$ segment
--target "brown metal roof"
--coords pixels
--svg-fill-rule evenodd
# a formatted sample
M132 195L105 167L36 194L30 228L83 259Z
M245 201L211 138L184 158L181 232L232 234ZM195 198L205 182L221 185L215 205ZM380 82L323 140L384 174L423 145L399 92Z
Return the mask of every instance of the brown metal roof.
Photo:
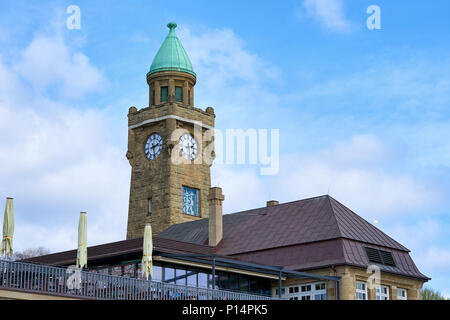
M89 263L100 260L113 258L121 256L137 256L142 254L143 237L138 239L126 240L88 247L88 255ZM214 248L208 246L183 242L175 240L160 238L156 236L153 239L154 251L175 254L214 254ZM50 265L57 265L62 266L74 264L76 263L77 250L72 250L68 251L62 252L31 258L23 260L26 262Z
M396 266L390 266L369 262L368 258L364 251L364 247L370 247L379 249L380 247L346 239L334 239L323 241L270 249L233 255L233 257L243 261L249 261L261 264L282 266L287 269L303 271L333 266L346 265L365 268L369 265L377 265L382 271L426 280L430 279L419 271L409 254L405 251L384 249L389 251L393 256Z
M408 249L365 220L330 196L321 196L302 200L230 214L223 215L223 240L216 249L217 254L230 256L246 261L270 265L276 265L295 270L304 270L335 265L350 265L362 267L366 267L370 264L362 246L378 248L391 252L396 262L396 267L380 265L381 270L388 272L424 279L428 279L417 268L408 253ZM208 219L203 219L196 221L173 225L158 235L160 237L198 244L208 244Z
M339 238L345 238L399 250L410 251L368 222L328 195L307 199L225 215L223 217L223 242L218 251L219 254L230 255L266 249L334 239ZM200 220L171 226L159 235L159 237L200 244L208 244L208 219Z

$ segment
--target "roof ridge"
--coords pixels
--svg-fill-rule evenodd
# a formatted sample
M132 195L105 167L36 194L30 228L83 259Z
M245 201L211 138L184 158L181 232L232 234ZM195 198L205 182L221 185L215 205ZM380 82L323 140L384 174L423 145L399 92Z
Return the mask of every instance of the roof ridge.
M331 199L335 200L330 196L328 194L327 199L328 200L327 202L330 208L335 221L339 232L340 238L344 238L340 223L339 222L334 209L333 206Z
M177 240L175 239L167 238L156 236L152 237L155 239L172 242L183 243L187 243L191 244L195 246L207 247L208 248L213 248L213 247L206 245L193 242Z
M230 215L247 213L251 211L266 209L280 207L278 206L282 206L295 203L300 202L306 201L318 198L329 197L331 196L327 195L321 195L319 196L315 196L313 197L296 200L280 203L276 205L268 207L266 206L250 209L239 211L237 212L227 213L223 215Z
M384 244L378 243L372 243L373 244L381 246L388 248L400 250L410 252L410 250L400 243L369 222L365 219L346 206L341 203L337 200L329 196L332 210L337 222L339 230L340 230L342 238L348 238L348 236L344 236L342 232L341 226L341 222L337 218L335 209L337 205L344 208L351 214L352 218L362 221L365 225L380 233L385 237L391 242L398 247L389 246ZM362 242L370 244L371 242L363 241L361 240L353 239L351 240L356 240Z

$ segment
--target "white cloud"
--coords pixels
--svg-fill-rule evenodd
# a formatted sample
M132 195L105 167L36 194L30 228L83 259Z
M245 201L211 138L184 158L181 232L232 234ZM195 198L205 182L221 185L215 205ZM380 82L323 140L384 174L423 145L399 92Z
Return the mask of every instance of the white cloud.
M233 168L226 165L214 165L211 170L212 180L211 185L214 186L221 187L225 195L225 200L223 204L225 214L237 212L243 210L265 206L263 202L269 195L260 178L253 170L235 167Z
M332 77L325 81L318 83L313 83L309 88L292 94L286 97L287 104L300 105L315 115L307 125L315 127L325 124L316 121L325 121L326 125L335 126L330 131L335 132L344 130L348 131L347 126L352 125L352 131L370 130L377 132L399 143L401 149L410 151L410 156L405 161L405 166L412 165L417 169L434 166L448 166L450 159L450 140L445 138L450 135L450 122L447 115L450 102L450 59L441 59L439 65L418 55L412 55L397 63L383 59L377 61L362 71L354 72L348 75ZM324 132L324 136L328 137L329 132Z
M269 197L285 202L323 195L328 193L339 201L370 221L374 219L391 221L405 215L420 212L433 206L439 201L438 193L427 185L424 181L418 180L406 173L388 170L386 162L391 159L389 147L374 135L356 135L347 140L337 142L329 147L312 152L280 156L280 173L274 176L264 177L258 176L252 168L236 168L221 166L214 169L215 177L223 177L218 182L222 183L225 195L230 192L229 202L233 202L229 207L237 210L241 210L264 206Z
M116 126L112 127L108 112L95 109L80 110L70 105L43 97L40 92L57 83L61 83L61 90L74 92L79 96L99 90L102 76L82 53L74 53L60 40L40 37L33 40L15 65L9 66L0 61L0 157L0 206L6 196L15 197L15 250L44 245L53 251L75 248L79 211L88 211L88 240L90 245L123 239L125 235L129 186L129 165L124 155L126 146L122 149L110 141L111 132L121 129ZM46 48L49 56L31 57L38 48ZM21 81L25 76L40 90L33 91ZM121 128L126 136L126 120ZM26 76L25 70L31 71Z
M309 197L328 193L335 198L369 220L384 218L415 212L428 208L436 203L437 193L425 184L406 173L389 170L385 163L384 144L374 136L354 136L348 141L339 142L328 148L309 154L287 156L282 159L280 165L280 176L273 179L281 180L277 188L280 195L294 199Z
M302 5L302 9L297 11L298 16L302 17L304 16L311 17L319 23L323 28L334 31L341 32L347 32L351 30L351 24L345 17L342 0L304 0Z
M419 252L426 249L436 241L436 239L440 237L443 231L443 226L442 222L434 218L428 218L427 216L423 216L423 220L406 223L405 222L393 224L387 224L384 228L387 233L414 252ZM414 237L410 237L413 233Z
M417 259L420 263L424 270L428 270L431 272L437 272L441 271L445 272L450 270L450 250L441 247L431 246L424 253L420 254L416 254Z
M182 29L180 35L193 63L201 75L212 79L217 77L219 83L210 84L211 87L217 87L217 85L230 84L226 81L232 81L237 77L248 83L260 84L263 79L270 78L274 79L277 75L275 70L257 55L252 53L245 49L245 43L235 35L233 31L229 29L209 29L200 34L192 35L189 29Z
M387 218L413 212L417 212L432 205L437 201L435 193L420 181L405 173L387 169L386 159L390 158L389 149L380 139L372 135L358 135L352 137L348 140L337 142L330 147L309 154L305 154L288 156L282 159L280 176L275 178L281 180L276 188L281 195L295 199L330 193L335 198L369 220Z
M60 37L54 37L38 36L24 49L21 62L16 67L21 76L30 81L34 88L40 92L47 90L50 86L56 86L64 96L71 98L81 98L86 94L98 91L104 84L105 80L100 71L89 63L89 58L80 52L71 52L64 42L64 39Z
M198 83L196 87L196 104L203 107L211 105L220 108L220 121L232 120L234 124L238 126L236 114L242 113L243 106L245 106L246 114L252 114L251 110L259 110L252 115L255 120L261 116L261 105L271 105L272 109L277 107L279 99L269 87L280 81L279 73L276 67L267 62L259 56L251 52L245 47L245 43L231 29L203 29L193 35L189 28L181 28L177 32L182 43L188 53L194 69L198 76Z

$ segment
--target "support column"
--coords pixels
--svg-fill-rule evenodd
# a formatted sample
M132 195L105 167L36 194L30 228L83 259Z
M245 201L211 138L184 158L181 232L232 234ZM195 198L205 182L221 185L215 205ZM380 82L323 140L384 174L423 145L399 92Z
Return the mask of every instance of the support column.
M168 95L168 102L174 102L175 100L175 83L173 79L171 79L169 80Z
M397 300L397 286L393 286L393 285L389 287L389 299L392 300Z
M161 95L160 97L161 92L160 85L159 81L155 81L154 87L155 93L155 105L159 105L161 102Z
M183 104L184 106L188 106L188 96L189 92L188 81L184 81L183 88Z

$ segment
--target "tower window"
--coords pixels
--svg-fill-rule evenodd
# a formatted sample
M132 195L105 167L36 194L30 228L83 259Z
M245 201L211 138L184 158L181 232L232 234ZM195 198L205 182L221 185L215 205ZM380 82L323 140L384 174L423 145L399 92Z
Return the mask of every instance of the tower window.
M182 195L182 201L183 213L186 214L195 216L199 216L199 190L197 189L191 188L184 186L182 188L183 197Z
M182 102L183 100L183 88L181 87L175 87L175 91L176 101L178 102Z
M166 85L165 87L161 87L161 97L160 95L161 102L165 102L167 101L168 93L168 88Z
M148 200L148 211L147 216L151 216L152 212L152 200L150 197Z
M188 91L188 105L191 105L191 97L190 94L191 96L191 92L189 89Z

